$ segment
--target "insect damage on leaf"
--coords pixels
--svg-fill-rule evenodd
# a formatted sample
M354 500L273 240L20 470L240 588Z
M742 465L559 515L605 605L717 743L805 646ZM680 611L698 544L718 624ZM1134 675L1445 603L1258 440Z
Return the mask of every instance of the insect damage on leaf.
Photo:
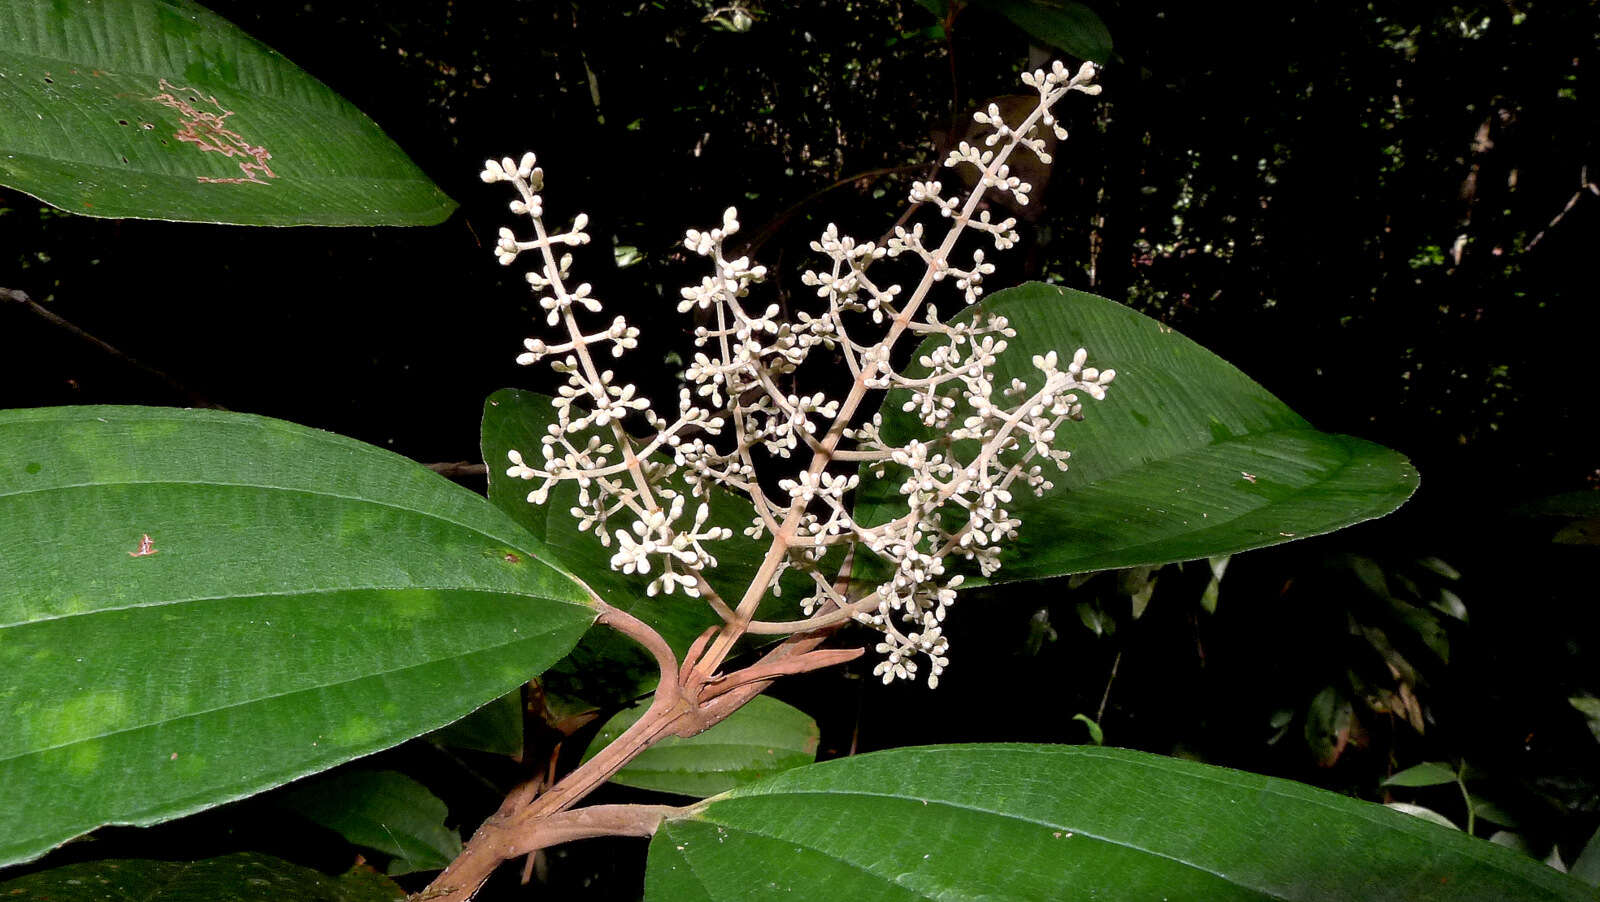
M203 95L194 89L177 87L162 78L158 86L161 93L147 99L174 110L182 117L182 127L173 135L178 141L196 145L201 151L219 153L226 157L244 157L238 164L244 177L221 177L195 176L198 182L215 184L269 184L260 177L279 178L268 163L272 155L265 147L252 145L236 131L228 127L227 121L235 112L224 108L215 96ZM198 104L211 104L217 112L202 109Z

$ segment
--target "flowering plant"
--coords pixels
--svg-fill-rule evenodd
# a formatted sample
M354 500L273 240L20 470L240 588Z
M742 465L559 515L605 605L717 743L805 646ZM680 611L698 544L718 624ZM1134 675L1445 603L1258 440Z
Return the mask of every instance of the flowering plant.
M973 114L984 135L950 149L942 163L971 183L963 194L931 178L912 183L908 198L930 221L898 225L882 242L854 240L830 225L811 246L822 262L798 277L815 299L791 316L761 294L769 272L740 252L737 211L682 242L712 270L675 303L698 323L676 402L665 409L606 366L639 347L640 328L573 277L573 250L591 241L585 215L552 229L534 154L485 163L483 181L508 184L532 234L502 228L494 252L506 266L525 260L547 334L526 339L518 363L549 365L562 384L537 412L497 393L484 422L490 501L378 448L266 418L212 411L106 407L0 412L0 695L16 717L0 745L0 862L24 861L104 824L150 824L273 788L435 731L510 692L537 701L542 676L602 623L647 652L655 679L645 708L616 714L576 768L538 767L465 843L438 823L441 873L415 899L469 900L504 861L587 836L653 836L646 881L651 899L745 899L774 894L1052 897L1071 881L1094 893L1132 887L1206 898L1216 889L1349 886L1387 868L1393 885L1423 868L1542 888L1544 878L1451 840L1421 837L1402 815L1267 779L1112 749L984 745L902 749L817 764L815 723L761 694L778 679L856 660L866 651L848 626L871 630L875 678L938 685L951 666L948 611L973 584L1192 559L1328 531L1393 510L1416 484L1405 458L1361 440L1319 433L1244 375L1165 327L1108 300L1037 283L988 294L994 255L1018 243L1017 220L997 212L1031 203L1016 153L1047 163L1066 133L1053 110L1069 93L1098 94L1094 65L1024 73L1032 108L1013 123L993 103ZM754 773L648 783L629 771L665 748L698 756L735 746L754 752ZM1323 837L1310 827L1360 839L1359 867L1309 878L1282 865ZM608 780L708 798L688 806L579 803ZM1211 842L1215 812L1252 798L1251 844ZM410 850L391 835L379 850L404 867ZM394 776L377 773L360 785L394 790ZM589 647L584 660L615 668L618 660ZM761 619L778 602L793 619ZM544 506L572 521L552 528Z
M1041 461L1065 471L1070 451L1058 446L1058 429L1083 415L1079 394L1102 400L1116 372L1088 366L1081 347L1064 367L1055 351L1033 357L1036 385L1015 377L997 391L991 367L1017 332L998 314L947 324L928 297L936 285L950 280L967 305L976 303L994 266L978 248L965 268L951 263L957 243L970 229L987 235L998 252L1017 242L1014 217L998 221L979 206L992 191L1026 205L1031 186L1011 173L1007 160L1019 149L1049 164L1046 138L1067 138L1051 109L1069 93L1098 94L1092 62L1072 73L1059 63L1021 77L1038 95L1037 107L1013 129L993 105L973 118L990 129L981 149L963 141L943 163L977 172L967 197L945 196L940 181L914 182L909 200L935 207L949 225L937 245L925 240L924 225L898 226L884 246L841 236L833 224L810 246L829 262L801 277L821 301L819 312L780 321L779 306L750 299L767 269L727 250L740 226L735 208L726 209L720 228L687 231L683 247L711 262L714 273L682 291L678 312L709 311L712 324L694 330L695 353L671 416L659 415L633 385L620 385L596 363L595 348L617 357L637 346L638 328L617 315L608 327L586 333L575 308L599 315L604 309L587 282L569 287L572 257L556 249L590 242L581 212L564 231L547 228L541 194L544 176L533 153L485 163L483 182L508 182L517 193L510 210L531 220L533 238L502 227L494 254L507 266L529 251L539 255L526 277L550 326L562 329L563 342L528 338L519 364L546 362L566 380L553 404L558 416L530 465L523 449L510 449L508 476L539 481L526 500L542 506L560 480L578 482L578 527L617 547L609 566L625 573L649 573L648 594L681 592L708 602L727 624L709 649L703 671L709 675L743 632L780 632L751 618L788 568L807 573L813 588L799 605L811 619L781 628L804 633L851 618L883 633L875 675L887 682L914 677L925 657L930 688L949 662L942 623L964 577L945 573L951 556L972 560L985 577L1001 567L1000 551L1022 524L1006 510L1016 480L1040 496L1051 486ZM745 536L771 541L758 575L731 606L707 578L716 560L706 544L730 538L731 529L706 525L711 485L746 494L755 510ZM857 523L848 504L860 476L829 468L863 466L881 478L891 462L903 471L904 514L882 523ZM886 562L890 575L862 598L846 598L819 565L829 548L861 547ZM904 406L939 438L885 441L879 416L852 427L869 391L908 392ZM843 399L781 386L819 348L840 354L853 380ZM918 362L930 372L916 378L895 371L895 343L907 335L938 341ZM904 257L921 262L922 274L911 292L868 273L876 262ZM763 490L756 459L775 464L810 451L809 464L777 480L777 498ZM637 440L626 427L641 418L650 434ZM692 523L684 522L687 499L696 499Z

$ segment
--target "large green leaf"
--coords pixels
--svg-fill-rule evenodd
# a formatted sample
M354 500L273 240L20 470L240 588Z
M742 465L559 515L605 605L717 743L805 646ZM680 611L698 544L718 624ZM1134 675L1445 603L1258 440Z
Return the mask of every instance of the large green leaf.
M690 738L668 737L640 753L611 778L612 782L628 786L697 797L713 795L814 761L820 734L815 721L803 712L776 699L761 694L708 730ZM640 718L646 707L637 706L618 713L601 728L583 757L591 758Z
M1381 807L1291 782L1136 752L1100 748L1024 745L973 745L898 749L802 767L708 800L680 819L664 822L651 843L645 897L652 900L899 899L1306 900L1407 900L1595 900L1595 893L1575 880L1504 848Z
M455 206L370 119L319 81L192 0L117 0L96 3L53 0L9 0L0 6L0 182L67 211L85 215L258 225L426 225L442 221Z
M105 407L0 411L0 735L0 863L25 859L103 823L150 824L245 796L381 749L449 723L534 676L570 649L596 616L581 588L545 559L549 551L481 498L390 452L325 432L259 417L208 411ZM138 556L146 534L152 554Z
M1056 488L1039 498L1018 483L1009 509L1022 521L1020 537L994 578L1004 581L1212 557L1320 534L1390 513L1416 489L1418 476L1404 456L1362 439L1320 432L1230 364L1171 329L1120 304L1092 295L1037 282L999 292L981 302L985 311L1006 316L1018 333L993 369L999 386L1016 377L1039 384L1030 358L1054 350L1067 357L1080 347L1088 348L1091 365L1115 369L1118 375L1103 403L1085 399L1085 421L1065 424L1058 443L1073 452L1068 472L1045 466ZM861 522L875 524L903 510L893 478L862 483ZM924 432L912 415L900 412L901 398L891 392L884 403L885 435L895 441Z
M368 869L356 868L337 878L270 856L254 853L238 853L195 862L133 859L92 861L63 866L0 883L0 897L12 902L285 902L399 902L403 895L399 887Z
M316 777L288 789L277 803L340 835L353 844L376 850L391 858L386 873L392 876L445 868L463 849L459 834L445 826L448 807L424 785L400 772L354 769Z
M648 576L620 574L608 565L615 548L603 545L592 532L580 532L569 511L577 504L577 485L570 480L557 485L542 506L528 503L529 490L542 484L506 477L508 450L517 449L530 461L540 461L540 441L555 418L549 395L504 388L485 400L481 450L487 463L490 500L543 542L607 602L630 613L653 626L681 656L700 633L720 620L704 601L679 594L647 596ZM610 630L595 630L559 668L559 690L594 702L629 697L652 685L658 672L652 659L637 644ZM741 533L755 514L748 499L714 489L708 525L731 528L733 538L708 545L719 566L706 571L707 578L732 606L756 572L770 540L752 541ZM807 589L807 578L793 571L783 580L784 595L768 596L757 616L788 620L799 617L799 599Z

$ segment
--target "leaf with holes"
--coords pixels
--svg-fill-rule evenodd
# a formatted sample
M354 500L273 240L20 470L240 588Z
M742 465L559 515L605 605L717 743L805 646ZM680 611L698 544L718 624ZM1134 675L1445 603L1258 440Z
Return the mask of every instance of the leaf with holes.
M1015 378L1040 383L1030 358L1053 350L1067 359L1080 347L1088 349L1091 365L1115 369L1118 375L1103 403L1084 398L1084 421L1064 424L1057 444L1071 451L1070 470L1044 467L1055 488L1038 498L1018 480L1007 508L1021 523L1018 542L1003 556L996 582L1213 557L1321 534L1390 513L1406 500L1419 484L1416 472L1404 456L1365 440L1320 432L1232 365L1158 322L1114 301L1037 282L995 293L978 305L989 314L1006 316L1018 333L991 371L1000 387ZM905 513L895 478L862 482L858 521L874 525ZM890 392L882 405L885 438L895 443L927 434L914 414L900 411L906 394ZM930 354L935 339L928 340L917 355ZM911 366L907 375L923 375L922 367ZM955 318L971 317L972 307Z
M430 225L443 221L455 206L370 119L326 86L234 26L190 0L120 0L100 3L15 0L0 5L0 182L69 212L93 216L272 226Z
M0 863L24 860L102 824L152 824L246 796L402 742L453 721L538 674L572 647L597 616L582 588L548 557L550 551L482 498L390 452L335 435L266 418L211 411L106 407L0 411L0 713Z
M896 749L805 766L707 800L662 823L650 845L645 899L666 902L781 899L1047 899L1070 898L1120 900L1345 900L1431 902L1450 900L1594 900L1591 888L1513 851L1374 805L1291 782L1137 752L1083 747L997 744Z

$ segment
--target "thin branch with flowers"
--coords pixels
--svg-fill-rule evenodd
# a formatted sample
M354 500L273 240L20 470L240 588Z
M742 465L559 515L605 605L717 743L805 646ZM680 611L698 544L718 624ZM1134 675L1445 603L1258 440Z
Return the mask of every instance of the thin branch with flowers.
M950 282L967 306L978 302L995 267L980 247L959 265L952 255L968 230L982 234L998 253L1018 242L1015 218L995 219L979 206L992 191L1025 206L1032 190L1007 164L1018 149L1050 163L1045 134L1067 138L1051 109L1069 93L1098 94L1092 63L1071 72L1060 63L1021 76L1039 100L1022 122L1008 125L994 105L973 117L989 130L980 147L963 141L942 163L977 172L967 196L948 195L939 180L915 181L908 199L935 208L948 225L936 244L925 225L897 226L885 243L858 242L830 225L811 246L827 263L801 275L820 305L784 320L779 306L753 297L769 273L746 256L728 257L729 240L742 227L732 207L715 229L686 231L683 247L711 262L712 273L682 291L677 311L704 316L674 411L658 412L644 395L598 363L638 347L639 328L618 315L601 327L581 321L605 310L588 283L573 284L571 248L590 242L584 213L560 230L547 226L542 196L544 176L533 153L486 163L481 179L513 186L512 212L530 220L532 238L501 228L494 254L506 266L534 251L536 264L524 275L557 339L528 338L519 364L547 363L564 381L552 403L556 416L537 448L509 450L506 475L537 483L526 498L543 505L562 481L576 483L576 524L612 550L612 569L648 577L645 592L704 599L722 620L691 647L681 666L654 629L596 597L602 620L650 648L661 667L661 683L651 707L628 731L541 796L505 805L425 894L429 898L468 899L499 861L562 839L571 831L558 816L650 744L669 735L693 735L719 721L779 677L854 659L860 649L819 650L827 634L851 620L878 632L876 676L886 683L923 676L931 689L949 664L950 643L942 627L965 577L946 564L960 558L988 577L1023 526L1008 510L1014 487L1042 493L1052 487L1044 466L1068 467L1062 427L1083 417L1082 397L1102 400L1116 372L1090 366L1084 348L1065 358L1053 351L1031 358L1039 378L996 386L992 368L1016 332L1003 315L944 320L928 297L937 283ZM754 509L744 537L769 544L755 575L734 599L713 585L716 543L733 539L733 530L709 522L714 487L746 496ZM841 355L853 380L843 398L784 389L818 347ZM880 523L859 523L851 503L862 472L898 480L904 511ZM805 619L772 624L754 620L757 608L789 570L806 575L813 590L797 603ZM931 435L891 441L879 416L861 419L867 396L888 391ZM789 635L752 666L721 672L734 644L745 634ZM871 554L887 574L859 598L848 594L852 561ZM936 345L917 359L922 375L910 376L895 366L897 343L907 334ZM886 260L920 262L922 272L910 290L876 272ZM820 566L835 546L847 547L843 572L829 576ZM787 464L809 451L804 467ZM642 420L643 438L628 429Z

